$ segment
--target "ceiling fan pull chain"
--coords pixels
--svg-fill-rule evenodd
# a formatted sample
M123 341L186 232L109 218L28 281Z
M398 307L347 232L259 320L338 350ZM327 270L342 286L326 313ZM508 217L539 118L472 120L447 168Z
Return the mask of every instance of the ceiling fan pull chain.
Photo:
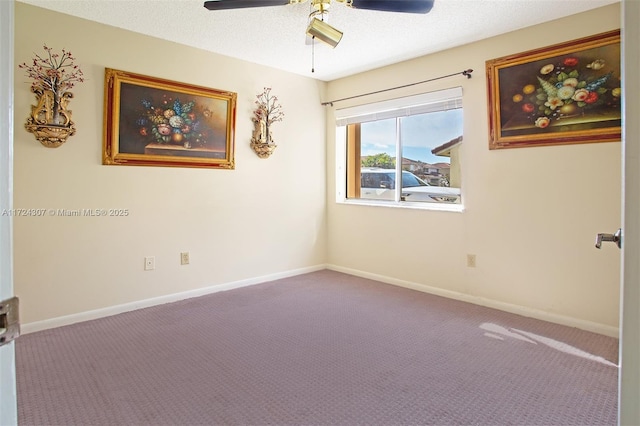
M314 56L315 50L315 36L312 36L312 67L311 72L314 73L315 71L314 66L315 54Z

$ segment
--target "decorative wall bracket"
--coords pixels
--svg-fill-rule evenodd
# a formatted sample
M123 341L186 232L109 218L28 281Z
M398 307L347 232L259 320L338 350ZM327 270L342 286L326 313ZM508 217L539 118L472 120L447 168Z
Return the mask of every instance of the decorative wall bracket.
M71 111L66 108L69 101L74 95L70 92L66 92L61 95L49 90L40 90L31 88L36 95L37 105L31 105L31 113L25 124L26 130L34 134L36 138L43 145L50 148L56 148L65 143L68 137L74 135L76 131L75 125L71 119Z
M65 143L68 137L74 135L76 130L71 118L71 111L67 109L68 102L74 96L69 90L76 84L84 81L83 73L79 66L73 64L75 59L69 51L62 49L62 53L57 53L45 45L43 54L35 54L33 61L20 64L19 68L24 69L28 77L32 79L31 90L35 95L37 103L31 106L31 113L25 124L26 130L34 134L37 140L46 147L55 148Z
M260 158L268 158L274 151L277 146L271 139L271 134L264 118L254 120L254 131L250 146Z
M252 120L254 123L254 131L250 146L260 158L268 158L273 152L277 146L272 139L270 127L274 122L282 121L284 114L276 96L271 95L271 88L264 88L263 92L257 96L255 103L257 107L254 111Z
M252 139L250 146L259 157L264 159L269 157L274 151L277 145L273 143L263 143L257 142Z

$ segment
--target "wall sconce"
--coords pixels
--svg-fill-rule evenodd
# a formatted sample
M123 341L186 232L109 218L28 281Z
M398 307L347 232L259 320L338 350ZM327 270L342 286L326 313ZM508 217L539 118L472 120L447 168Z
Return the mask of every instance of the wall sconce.
M19 68L25 69L27 77L32 78L31 90L36 96L36 105L31 105L31 112L25 124L26 130L34 134L37 140L46 147L55 148L65 143L68 137L74 135L76 131L75 126L71 118L71 112L67 107L69 101L73 98L73 94L67 90L84 81L83 73L79 66L73 64L75 59L70 52L63 49L61 53L57 53L45 45L45 55L36 55L32 62L19 64Z
M261 158L268 158L274 151L277 146L272 138L271 127L275 122L282 121L284 114L276 96L271 94L271 88L265 87L263 92L256 96L256 108L253 114L252 120L254 123L254 130L250 145L256 154Z
M340 41L343 35L343 33L325 22L319 19L314 17L309 25L307 29L307 34L320 40L334 48L335 48Z

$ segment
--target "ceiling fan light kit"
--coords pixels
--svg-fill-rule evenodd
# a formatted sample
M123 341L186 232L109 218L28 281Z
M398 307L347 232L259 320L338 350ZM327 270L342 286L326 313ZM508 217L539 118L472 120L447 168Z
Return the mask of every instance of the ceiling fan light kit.
M307 34L335 48L340 41L343 35L343 33L325 22L319 19L314 17L307 28Z

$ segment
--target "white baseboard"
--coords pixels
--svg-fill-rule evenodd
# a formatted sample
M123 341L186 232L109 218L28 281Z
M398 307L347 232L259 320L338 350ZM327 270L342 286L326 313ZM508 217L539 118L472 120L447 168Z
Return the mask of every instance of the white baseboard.
M498 301L430 286L402 280L330 264L325 267L331 270L365 278L436 295L452 299L471 303L527 317L533 318L558 324L577 328L611 337L619 338L619 328L548 312L518 305Z
M21 325L21 333L26 334L34 332L100 318L134 310L163 304L253 285L321 270L327 269L436 295L492 308L516 314L577 328L612 337L619 338L619 328L530 308L471 295L380 275L334 265L317 265L312 267L303 268L242 280L152 298L70 315L25 324Z
M64 316L25 324L21 325L21 333L26 334L85 321L101 318L139 309L178 301L223 291L259 284L266 282L308 273L326 269L326 265L321 265L303 268L242 280L186 291L118 305Z

